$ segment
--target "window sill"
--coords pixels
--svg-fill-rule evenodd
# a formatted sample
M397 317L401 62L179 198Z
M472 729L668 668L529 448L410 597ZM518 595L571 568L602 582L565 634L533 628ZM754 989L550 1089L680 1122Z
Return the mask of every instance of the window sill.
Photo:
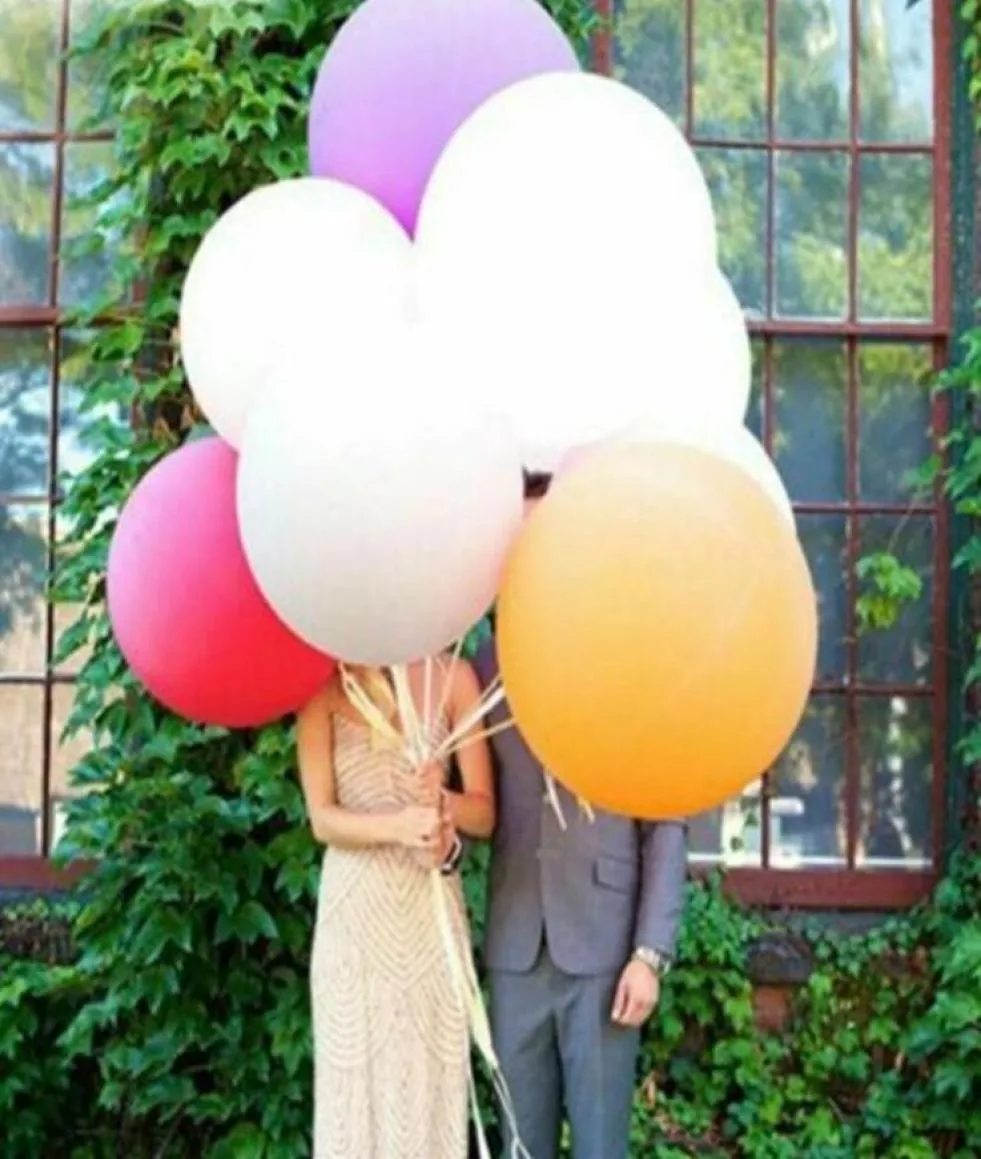
M935 871L871 870L773 870L735 868L727 871L724 878L726 892L736 900L753 907L818 911L900 911L911 908L930 894L940 877ZM89 867L88 863L76 863L62 870L40 857L0 857L0 890L50 893L68 890L81 878ZM692 869L693 877L707 877L713 870L699 866Z
M753 907L819 911L826 910L900 911L910 908L928 897L940 878L935 870L789 870L736 868L727 871L724 878L726 892L736 900ZM694 876L705 876L708 871L699 868L694 871Z

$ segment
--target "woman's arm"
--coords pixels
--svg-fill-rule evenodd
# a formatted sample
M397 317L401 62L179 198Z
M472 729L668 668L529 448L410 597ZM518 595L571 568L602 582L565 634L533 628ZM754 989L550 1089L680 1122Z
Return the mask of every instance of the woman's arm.
M463 737L456 756L463 786L463 792L447 792L445 796L446 810L454 829L468 836L486 838L492 834L496 823L496 810L491 752L488 741L481 733L485 726L482 715ZM480 702L482 693L476 674L468 663L459 660L453 665L449 678L451 682L448 704L451 730L471 715Z
M333 758L332 692L329 688L321 692L300 712L297 722L297 743L300 778L312 831L319 842L345 848L364 848L382 845L397 844L412 848L431 849L439 837L439 818L437 809L424 806L413 806L393 813L363 813L341 807L336 800Z

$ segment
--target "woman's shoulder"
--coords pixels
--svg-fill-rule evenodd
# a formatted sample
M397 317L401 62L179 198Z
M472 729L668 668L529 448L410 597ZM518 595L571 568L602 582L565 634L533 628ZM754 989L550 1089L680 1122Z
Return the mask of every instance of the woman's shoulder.
M339 669L323 687L320 694L321 702L331 716L336 715L346 702Z

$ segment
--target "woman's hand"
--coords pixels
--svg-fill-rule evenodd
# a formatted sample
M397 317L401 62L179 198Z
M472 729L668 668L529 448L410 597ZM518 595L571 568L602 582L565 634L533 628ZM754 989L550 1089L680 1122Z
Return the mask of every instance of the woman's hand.
M441 827L441 818L439 808L434 805L410 805L391 815L391 827L392 843L411 850L432 852L440 847Z
M453 851L457 838L457 833L449 817L444 813L441 817L438 833L435 841L429 847L412 851L413 858L422 869L428 870L439 869L447 860Z

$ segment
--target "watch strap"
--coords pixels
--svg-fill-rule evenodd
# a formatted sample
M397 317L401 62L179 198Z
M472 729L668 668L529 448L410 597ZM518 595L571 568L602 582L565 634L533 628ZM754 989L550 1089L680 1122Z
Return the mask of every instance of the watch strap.
M634 952L634 959L642 962L650 968L658 978L662 978L669 972L671 965L671 958L660 951L646 947L637 947Z
M446 858L440 866L440 873L445 876L449 876L456 871L462 858L463 850L463 844L459 835L455 835L453 844L449 853Z

